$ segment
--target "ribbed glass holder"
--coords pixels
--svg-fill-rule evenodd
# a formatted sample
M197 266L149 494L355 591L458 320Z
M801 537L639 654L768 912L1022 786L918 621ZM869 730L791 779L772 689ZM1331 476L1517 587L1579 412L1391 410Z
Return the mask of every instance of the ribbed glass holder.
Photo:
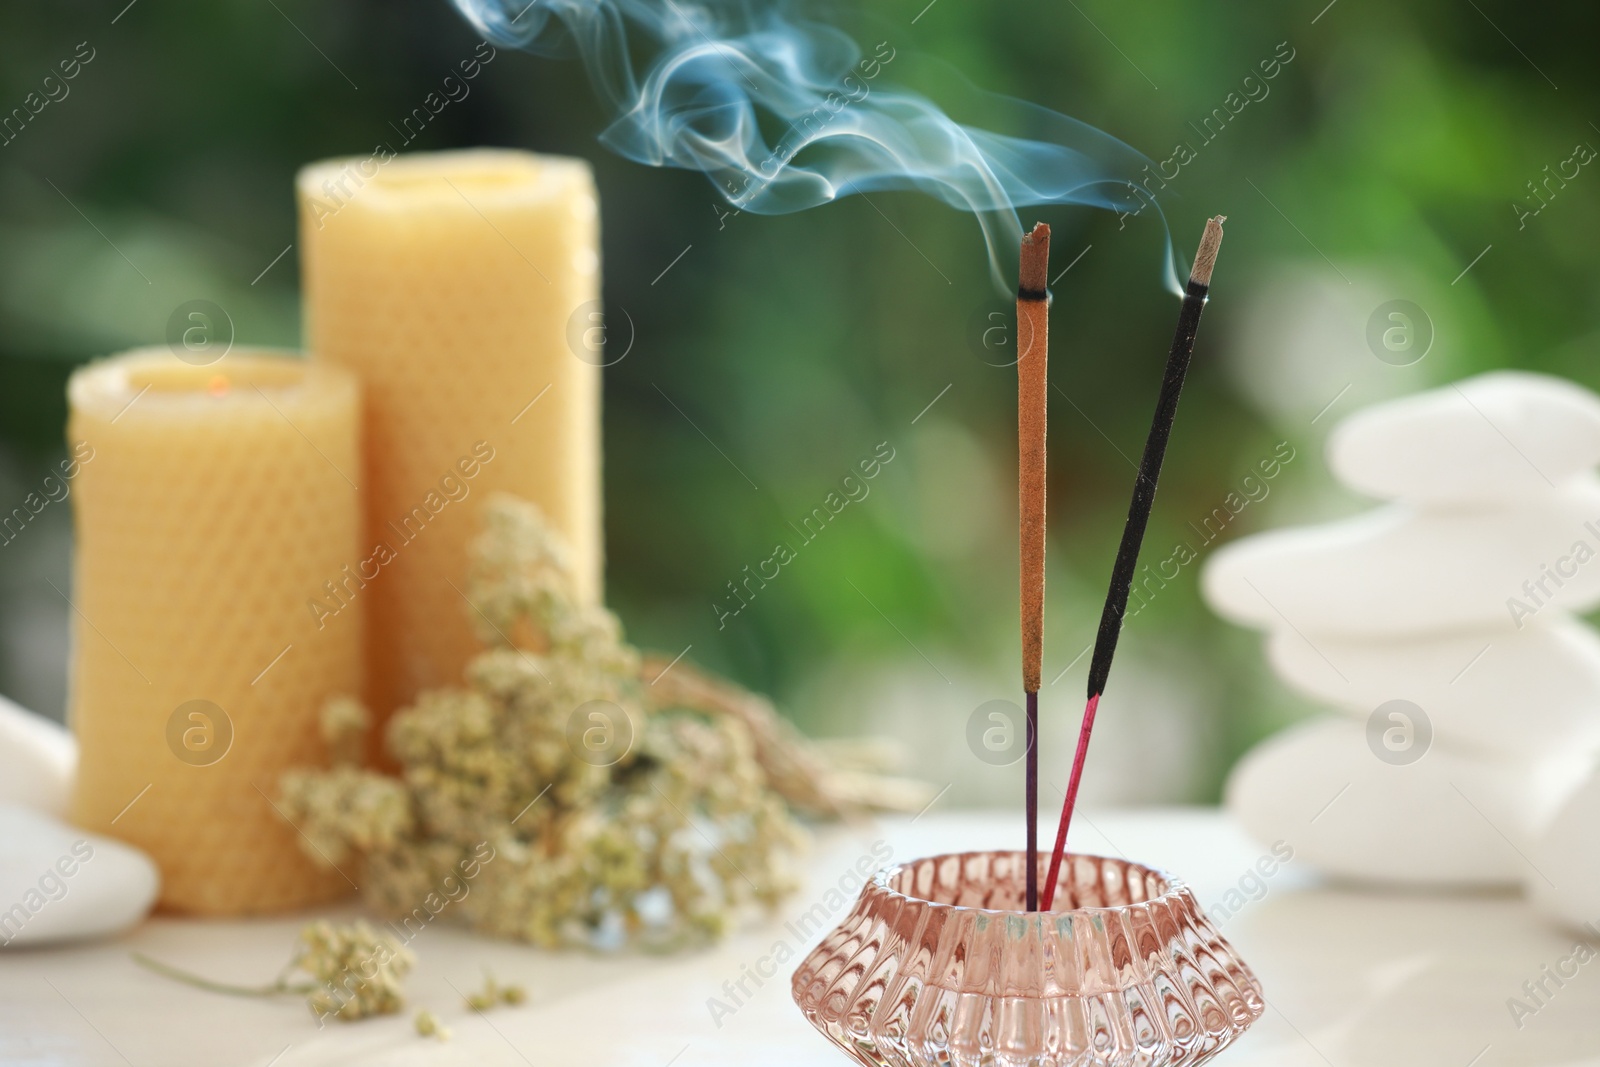
M1200 1064L1214 1057L1259 1018L1265 1006L1257 980L1203 913L1187 885L1163 872L1118 859L1084 855L1067 856L1052 912L1023 912L1025 853L975 852L930 857L879 871L863 890L851 914L800 964L792 980L793 998L813 1025L858 1062L877 1067L1153 1067Z

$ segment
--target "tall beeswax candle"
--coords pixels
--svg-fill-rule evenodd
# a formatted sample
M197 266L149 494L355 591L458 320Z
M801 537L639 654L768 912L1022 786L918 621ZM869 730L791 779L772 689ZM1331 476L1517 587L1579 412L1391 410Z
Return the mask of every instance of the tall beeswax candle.
M279 776L290 765L325 763L318 713L327 697L358 692L361 682L360 605L316 628L304 602L359 556L359 394L349 373L274 354L236 350L212 366L189 366L164 348L137 351L83 367L71 378L69 434L81 463L72 491L77 534L70 716L81 750L72 816L79 825L126 840L150 853L161 869L163 906L210 916L270 912L328 899L351 889L344 876L308 861L292 828L275 808Z
M350 368L362 382L366 414L362 484L368 518L362 570L310 611L322 616L360 598L369 602L368 700L381 717L407 704L423 689L458 683L467 661L481 649L464 592L469 542L481 529L480 505L492 490L507 491L538 504L571 546L582 598L599 599L602 569L598 358L586 349L599 321L598 207L590 170L584 161L509 151L480 150L328 161L305 168L298 179L307 343L313 359Z

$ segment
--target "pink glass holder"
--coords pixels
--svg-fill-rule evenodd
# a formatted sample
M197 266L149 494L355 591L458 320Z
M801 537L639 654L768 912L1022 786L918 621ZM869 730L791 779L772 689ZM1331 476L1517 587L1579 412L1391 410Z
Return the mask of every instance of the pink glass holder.
M863 890L851 914L800 964L791 982L794 999L810 1022L855 1060L871 1067L1156 1067L1204 1063L1226 1047L1261 1015L1265 1004L1256 978L1202 912L1188 886L1163 872L1121 860L1087 855L1067 856L1052 912L1023 912L1025 853L977 852L930 857L879 871Z

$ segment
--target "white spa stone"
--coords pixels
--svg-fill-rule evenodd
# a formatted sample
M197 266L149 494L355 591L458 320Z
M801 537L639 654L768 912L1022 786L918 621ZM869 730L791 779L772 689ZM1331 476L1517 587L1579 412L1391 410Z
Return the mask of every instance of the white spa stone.
M1481 502L1544 493L1600 462L1600 396L1562 378L1504 370L1366 408L1342 421L1330 435L1326 461L1337 478L1347 486L1383 499L1442 502Z
M1545 909L1570 923L1600 921L1600 786L1592 778L1600 745L1600 635L1571 616L1600 604L1600 399L1572 383L1536 375L1499 372L1376 406L1347 418L1332 434L1327 454L1334 473L1348 486L1393 502L1349 520L1249 537L1217 551L1202 573L1203 592L1214 610L1265 632L1272 671L1293 688L1336 707L1343 716L1302 724L1264 742L1239 762L1228 784L1228 803L1235 816L1262 842L1288 841L1310 867L1334 876L1366 881L1445 886L1525 885ZM1396 700L1416 704L1426 719L1396 717L1383 705ZM1406 759L1404 740L1422 737L1417 759Z
M1501 507L1480 506L1445 511L1391 503L1345 521L1257 534L1218 549L1202 571L1202 589L1209 604L1227 619L1259 628L1294 628L1309 633L1380 637L1483 626L1495 627L1555 611L1582 612L1600 604L1600 481L1587 474L1548 495Z
M0 696L0 803L25 806L54 815L64 815L77 764L76 740L65 728Z
M1580 930L1588 923L1600 929L1600 849L1597 845L1597 835L1600 831L1600 773L1594 773L1572 795L1528 846L1528 856L1533 869L1524 880L1529 896L1541 911L1567 926Z
M85 939L111 934L132 926L145 916L156 900L160 879L154 863L143 853L123 843L86 832L30 809L0 804L0 944L6 948Z
M1284 840L1295 850L1295 860L1330 876L1363 881L1424 886L1505 886L1522 884L1529 867L1517 851L1582 771L1478 760L1452 751L1437 741L1418 761L1400 767L1383 761L1369 748L1364 724L1335 716L1296 725L1258 745L1234 768L1226 788L1226 806L1256 840L1267 847Z
M1396 698L1413 702L1426 713L1436 737L1456 747L1525 760L1572 748L1593 751L1600 746L1600 634L1567 616L1554 611L1518 629L1509 624L1470 632L1410 638L1359 639L1276 631L1268 636L1267 657L1276 676L1306 696L1334 705L1363 722L1381 705Z

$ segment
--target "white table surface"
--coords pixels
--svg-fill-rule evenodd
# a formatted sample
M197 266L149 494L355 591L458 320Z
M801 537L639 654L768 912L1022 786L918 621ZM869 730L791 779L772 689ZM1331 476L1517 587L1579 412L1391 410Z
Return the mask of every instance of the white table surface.
M810 856L811 886L787 902L774 922L753 925L711 950L666 958L546 952L481 938L441 922L423 931L412 944L420 963L406 983L412 1007L431 1007L455 1033L448 1043L416 1037L407 1014L320 1028L298 997L258 1002L200 991L148 973L129 961L134 949L221 980L257 984L277 976L304 916L244 923L154 919L114 942L0 953L0 1064L246 1067L328 1065L593 1065L605 1067L710 1067L714 1065L841 1067L850 1062L807 1025L789 998L788 977L805 949L783 926L803 913L880 837L899 858L1014 843L1013 817L987 813L940 814L936 809L917 820L899 819L823 830ZM1387 1067L1391 1065L1600 1067L1600 959L1590 961L1518 1029L1506 1004L1525 983L1570 953L1574 941L1512 895L1430 895L1322 886L1292 862L1267 880L1267 893L1220 924L1265 986L1269 1012L1220 1062L1231 1067ZM1191 882L1204 906L1216 905L1265 852L1215 810L1088 813L1078 846L1164 867ZM706 1001L782 940L797 954L730 1017L715 1024ZM479 986L483 967L528 987L530 1003L477 1016L455 992Z

